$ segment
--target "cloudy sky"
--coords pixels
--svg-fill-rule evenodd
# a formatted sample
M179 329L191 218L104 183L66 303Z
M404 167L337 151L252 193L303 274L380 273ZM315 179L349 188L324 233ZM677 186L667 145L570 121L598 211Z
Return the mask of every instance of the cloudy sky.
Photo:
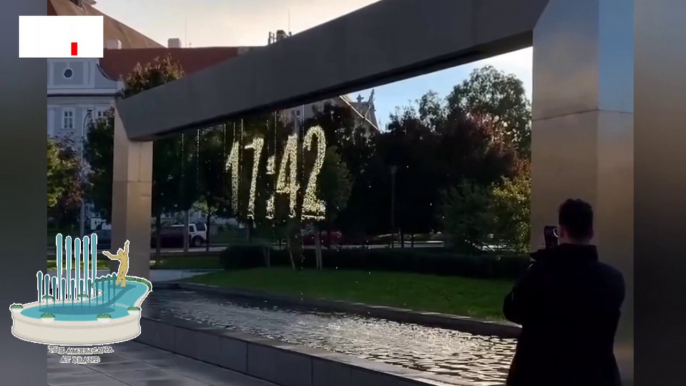
M373 3L379 0L143 0L97 0L96 8L166 46L167 38L180 38L184 44L192 47L265 45L270 31L282 29L298 33ZM529 97L531 92L532 62L532 49L527 49L376 88L375 97L378 118L383 124L396 106L402 106L417 99L430 89L444 96L458 83L465 79L474 68L490 64L503 71L517 75L523 81ZM362 90L362 96L368 97L370 90ZM351 94L354 98L358 93Z

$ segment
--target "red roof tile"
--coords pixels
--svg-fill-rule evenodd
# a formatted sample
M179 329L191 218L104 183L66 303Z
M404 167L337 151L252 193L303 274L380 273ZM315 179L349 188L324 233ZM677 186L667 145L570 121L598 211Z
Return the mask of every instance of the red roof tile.
M47 0L48 16L104 16L104 44L109 40L118 40L122 43L122 48L163 48L164 46L147 37L135 30L112 18L102 13L84 0L82 6L78 6L70 0Z
M151 62L157 57L163 59L170 55L172 59L180 64L186 74L191 74L222 62L236 57L242 53L241 48L235 47L200 47L198 48L161 48L139 49L108 49L104 50L104 56L100 61L100 65L104 72L113 80L118 80L120 76L125 79L128 74L133 71L134 67L138 64L144 65Z

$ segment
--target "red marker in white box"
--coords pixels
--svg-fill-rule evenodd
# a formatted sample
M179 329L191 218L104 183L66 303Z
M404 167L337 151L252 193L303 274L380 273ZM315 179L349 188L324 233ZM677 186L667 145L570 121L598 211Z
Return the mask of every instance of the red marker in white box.
M19 58L103 58L103 30L104 22L102 16L19 16Z

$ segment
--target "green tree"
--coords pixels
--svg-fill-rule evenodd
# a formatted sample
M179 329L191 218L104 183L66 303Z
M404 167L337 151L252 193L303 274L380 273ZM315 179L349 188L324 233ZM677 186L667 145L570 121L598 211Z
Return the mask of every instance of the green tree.
M387 133L381 135L377 144L378 154L383 157L387 166L384 172L389 175L391 166L396 166L395 188L385 188L387 198L391 194L395 194L395 224L400 233L400 246L405 247L405 236L409 235L413 247L414 235L418 233L427 233L438 227L436 209L439 199L438 192L441 187L440 169L438 165L443 161L436 157L436 151L441 139L435 129L429 126L429 120L423 119L413 106L408 106L391 115Z
M322 269L323 265L321 249L320 232L322 225L327 229L328 235L328 246L330 249L331 231L331 225L335 220L337 216L346 206L352 190L353 180L345 164L338 153L336 146L331 146L327 148L323 165L318 178L318 197L325 202L325 219L315 224L315 239L317 262L317 268Z
M235 135L231 135L227 124L200 130L198 141L198 173L199 205L206 217L207 237L206 247L209 251L211 221L213 217L226 212L231 213L231 188L237 181L232 179L232 171L227 170L227 161L231 152Z
M181 159L179 158L180 136L155 140L153 144L153 171L152 194L152 213L155 217L156 247L156 265L160 264L161 246L160 232L161 228L161 217L165 210L173 210L177 204L180 182ZM127 76L124 91L124 99L181 78L185 75L180 63L174 61L170 55L163 59L157 58L145 65L137 64L131 73ZM188 238L186 229L184 229L184 238Z
M529 250L530 232L530 215L531 179L528 172L524 172L512 178L504 178L501 183L493 185L490 195L489 213L493 223L493 244L518 252L525 252Z
M76 210L80 208L85 192L87 188L87 184L83 178L84 168L82 163L70 140L66 139L57 140L53 138L48 138L47 147L47 208L50 215L56 222L58 227L63 224L63 221L74 215Z
M473 71L468 79L456 86L448 97L448 106L450 110L459 111L474 118L477 117L494 126L496 133L500 135L514 147L522 158L530 158L531 132L531 108L530 103L525 94L523 83L514 75L509 75L497 70L491 66L485 66Z
M492 219L489 209L491 198L488 188L471 181L464 181L456 186L450 188L443 192L442 219L444 223L444 229L450 236L455 248L470 253L480 251L488 247L491 243L490 232L492 228Z
M183 244L184 252L187 252L189 247L189 238L187 234L189 226L189 211L199 198L198 177L198 142L196 133L186 134L185 133L180 136L178 143L178 154L174 154L174 158L178 158L180 162L173 165L179 168L172 171L172 176L176 176L175 180L178 184L178 192L177 199L173 203L175 211L181 211L183 218L184 230L184 242Z
M114 124L114 109L109 109L104 114L102 118L92 121L89 125L86 139L84 156L90 167L90 173L89 178L90 184L89 197L95 206L95 210L107 223L111 223L113 170L113 146Z
M329 103L325 103L321 108L314 112L313 116L304 123L305 127L320 126L325 131L327 146L336 146L336 151L349 173L351 180L352 187L346 207L336 215L332 222L326 224L329 228L336 227L344 233L350 235L364 232L366 225L375 218L373 208L369 203L369 197L368 190L370 185L367 180L369 173L369 169L374 153L374 132L363 125L349 106Z
M161 215L166 210L174 210L178 205L180 180L181 176L180 142L181 138L179 136L157 140L153 144L153 173L152 196L152 214L155 218L156 232L157 261L159 265L161 243L159 233L161 226ZM92 172L93 182L97 184L92 193L91 199L95 202L97 210L104 215L107 220L111 220L111 206L112 202L111 189L114 124L113 116L110 111L105 118L92 123L87 135L87 156ZM162 59L156 58L151 62L144 65L137 64L126 78L122 97L127 98L142 92L183 77L184 73L180 65L169 56ZM184 232L187 239L187 228Z

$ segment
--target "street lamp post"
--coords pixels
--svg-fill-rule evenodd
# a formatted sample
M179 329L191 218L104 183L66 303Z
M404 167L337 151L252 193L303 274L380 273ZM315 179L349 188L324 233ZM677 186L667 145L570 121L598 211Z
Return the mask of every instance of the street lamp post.
M390 166L391 180L391 249L395 248L394 247L395 231L395 178L397 171L397 166L394 165Z
M83 168L85 143L86 125L89 118L92 119L92 109L88 109L83 121L82 126L82 130L80 144L80 167ZM79 233L82 238L85 234L85 196L82 191L80 207ZM83 169L80 169L80 181L83 187L83 182L84 177L83 173Z

